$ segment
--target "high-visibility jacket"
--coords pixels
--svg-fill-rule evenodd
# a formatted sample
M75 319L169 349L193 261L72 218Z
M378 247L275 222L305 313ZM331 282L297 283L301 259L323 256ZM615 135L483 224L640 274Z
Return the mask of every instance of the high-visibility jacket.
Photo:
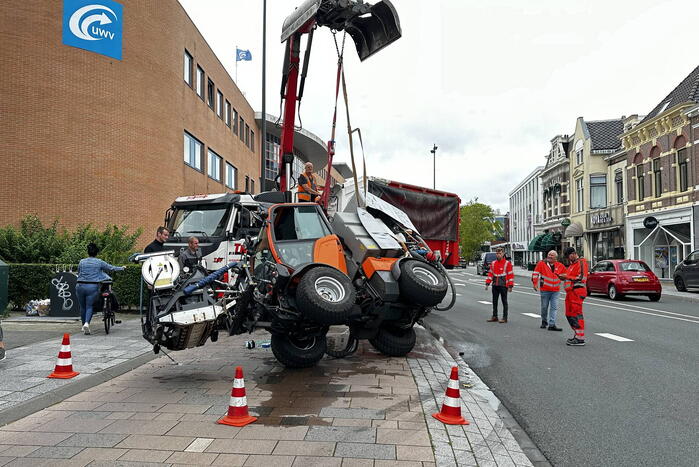
M314 196L306 190L305 186L301 183L301 179L298 184L298 201L307 201L309 202L313 200ZM310 189L317 190L317 187L314 174L306 175L305 173L301 175L305 178L306 184L310 185Z
M583 289L586 297L586 287L589 271L589 267L585 258L580 258L574 263L570 264L566 272L566 279L564 283L564 288L567 293L571 292L575 289Z
M557 261L553 263L553 270L547 261L543 260L538 262L532 275L532 281L535 287L536 287L541 291L547 291L556 292L560 291L560 287L561 281L558 275L563 274L566 270L565 266L561 263Z
M490 285L491 283L495 286L505 286L509 288L514 286L514 276L512 264L511 262L503 258L503 259L491 262L490 267L486 281L486 285Z

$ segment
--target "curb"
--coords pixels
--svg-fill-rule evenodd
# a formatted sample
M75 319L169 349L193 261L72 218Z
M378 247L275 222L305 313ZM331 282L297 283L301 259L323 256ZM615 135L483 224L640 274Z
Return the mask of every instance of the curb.
M52 391L21 403L0 412L0 427L1 427L63 401L85 390L106 382L141 366L146 363L160 356L151 352L147 352L115 366L85 377L78 380L73 383L62 386Z
M506 407L492 391L469 366L458 353L450 351L447 341L443 339L433 327L423 321L422 325L435 340L437 345L441 347L461 366L467 368L477 381L475 386L479 386L484 389L478 392L485 396L491 401L497 402L497 408L496 412L503 421L504 425L510 432L522 449L523 452L535 467L550 467L552 466L544 455L512 415Z

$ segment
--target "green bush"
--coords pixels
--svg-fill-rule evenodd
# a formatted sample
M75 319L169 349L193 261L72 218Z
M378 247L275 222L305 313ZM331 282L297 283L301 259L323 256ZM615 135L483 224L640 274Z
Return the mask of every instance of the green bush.
M23 307L29 300L49 298L49 288L50 282L56 272L56 265L50 264L10 264L9 273L9 300L16 309ZM122 307L137 308L139 303L140 277L140 265L127 265L125 271L109 274L114 280L113 288ZM73 270L77 269L74 265Z

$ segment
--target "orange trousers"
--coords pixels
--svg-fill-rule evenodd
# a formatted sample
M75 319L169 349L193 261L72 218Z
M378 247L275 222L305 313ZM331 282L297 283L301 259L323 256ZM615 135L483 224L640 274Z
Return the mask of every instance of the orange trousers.
M565 307L565 315L567 320L574 332L576 338L583 340L585 339L584 327L583 302L587 294L585 289L581 288L566 290Z

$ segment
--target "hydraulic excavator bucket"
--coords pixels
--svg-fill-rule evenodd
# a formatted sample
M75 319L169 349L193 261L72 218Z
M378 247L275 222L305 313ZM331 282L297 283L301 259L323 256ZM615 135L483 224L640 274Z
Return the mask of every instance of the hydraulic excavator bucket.
M305 32L314 25L325 26L338 31L345 30L353 38L360 60L364 60L401 37L401 30L398 16L392 3L388 0L381 0L372 5L359 0L307 0L284 21L281 42L285 41L293 34L299 32Z

